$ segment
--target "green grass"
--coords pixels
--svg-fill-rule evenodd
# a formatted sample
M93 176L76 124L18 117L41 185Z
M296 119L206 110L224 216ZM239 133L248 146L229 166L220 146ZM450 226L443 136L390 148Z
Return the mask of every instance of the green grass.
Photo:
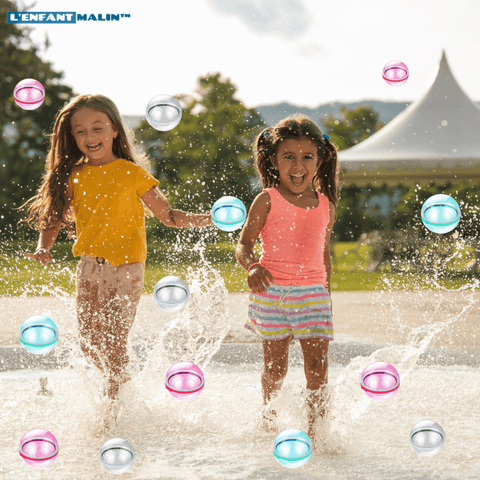
M0 251L0 295L16 296L25 295L75 295L75 275L79 257L72 257L72 242L56 242L51 250L55 261L44 266L23 257L23 253L35 251L36 242L4 242ZM150 294L159 279L167 275L177 275L185 278L189 270L195 270L204 267L203 255L208 264L220 273L229 292L247 292L246 272L237 264L234 254L236 243L220 242L206 245L203 250L194 249L192 245L187 242L165 244L150 242L148 246L148 253L143 294ZM358 254L351 251L356 249L356 243L338 243L334 244L336 263L332 260L332 273L331 282L333 291L411 290L435 289L439 286L432 282L432 276L403 273L393 273L387 265L378 272L370 273L364 271L368 264L368 245L362 245L358 250ZM446 278L440 278L437 283L447 289L457 289L474 278L480 278L479 273L467 275L463 274L451 274Z

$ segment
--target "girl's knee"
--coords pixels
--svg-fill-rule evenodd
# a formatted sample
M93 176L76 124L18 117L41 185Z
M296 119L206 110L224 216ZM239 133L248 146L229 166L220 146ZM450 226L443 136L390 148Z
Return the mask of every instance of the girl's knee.
M287 374L288 370L288 366L284 367L284 366L265 366L262 373L262 377L272 382L276 383L284 380Z
M328 357L324 356L320 356L322 357L316 357L312 359L310 363L309 368L314 374L316 374L320 375L322 371L326 370L328 367Z

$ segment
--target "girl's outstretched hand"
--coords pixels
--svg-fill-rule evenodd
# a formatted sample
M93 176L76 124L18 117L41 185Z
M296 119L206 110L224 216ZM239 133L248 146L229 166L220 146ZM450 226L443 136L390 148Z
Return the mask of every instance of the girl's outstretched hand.
M54 260L49 250L45 249L41 248L43 249L37 249L34 254L29 253L25 253L24 256L31 259L43 264L44 265L45 265L49 262Z
M273 282L273 278L271 274L268 269L261 265L258 264L253 266L248 274L247 280L249 288L252 292L257 293L265 293L272 282Z

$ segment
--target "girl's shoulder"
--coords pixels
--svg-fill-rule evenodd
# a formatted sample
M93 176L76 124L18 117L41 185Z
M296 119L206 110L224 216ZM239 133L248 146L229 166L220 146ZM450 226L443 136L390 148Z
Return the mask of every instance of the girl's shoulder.
M330 199L327 194L320 191L316 191L320 201L323 197L323 200L328 206L331 211L332 209L335 211L336 211L336 207L335 205Z
M262 205L266 206L271 204L271 198L269 193L267 190L263 190L254 200L253 204Z
M86 163L82 161L82 162L75 164L72 169L72 173L74 173L80 171L86 164Z
M281 195L275 187L271 187L263 190L260 195L264 195L264 197L269 204L271 204L272 200L273 199L277 199L282 196Z
M138 172L144 174L149 174L149 170L147 169L147 165L125 159L119 159L119 167L121 170L132 171Z
M73 177L82 170L84 164L80 164L73 167L68 179L67 186L67 198L68 202L72 203L74 200L74 181Z
M269 188L262 190L263 191L259 194L258 194L256 198L260 198L266 200L270 200L270 193L273 188Z
M263 190L260 194L257 195L252 204L250 208L250 212L254 212L258 216L267 218L266 217L270 211L271 207L271 201L269 193L267 190Z
M72 184L74 177L82 171L85 165L86 164L82 163L80 164L74 165L72 169L68 178L68 183L69 185Z

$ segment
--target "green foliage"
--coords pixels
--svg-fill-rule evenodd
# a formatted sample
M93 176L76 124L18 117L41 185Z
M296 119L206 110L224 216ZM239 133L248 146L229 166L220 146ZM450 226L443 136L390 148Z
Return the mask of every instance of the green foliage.
M333 227L333 231L337 239L344 242L357 240L362 233L371 231L382 227L382 218L372 210L367 208L367 204L368 200L378 193L378 188L374 189L365 187L361 188L354 185L340 189L340 198L337 209L337 219Z
M358 239L362 233L383 228L383 224L391 220L383 216L375 206L368 206L372 199L379 195L390 196L394 191L385 186L381 187L357 187L353 185L340 189L339 194L340 199L337 211L337 220L334 226L334 233L339 241L350 241ZM339 107L343 119L337 119L332 114L322 121L324 130L330 137L330 141L335 144L338 151L349 148L361 142L382 128L384 124L379 121L379 113L374 111L373 107L361 105L354 109L350 109L344 106Z
M4 242L0 253L0 270L4 272L4 280L0 285L0 296L63 295L75 295L75 273L79 258L72 255L72 242L56 242L51 250L55 261L45 266L24 258L23 253L34 248L35 242L19 240L11 242ZM185 279L189 270L205 267L204 259L211 268L218 271L224 280L226 287L230 293L246 293L248 289L246 273L237 263L234 256L236 240L206 244L199 249L190 248L191 244L181 240L174 242L149 242L143 291L143 295L151 295L155 284L161 278L168 275L180 275ZM391 265L387 264L378 272L366 272L365 269L369 262L370 245L359 246L352 242L342 243L338 242L331 246L333 270L331 279L333 291L415 290L439 288L421 274L394 273ZM460 276L452 274L437 280L439 285L449 289L459 289L473 278L480 278L480 274L474 273L467 276L462 272Z
M252 109L248 109L234 96L236 89L229 79L222 79L220 73L199 78L195 97L184 95L177 96L182 106L183 113L181 123L174 129L167 132L156 131L145 120L135 131L135 138L145 147L154 167L153 175L160 180L159 189L163 191L172 207L193 212L208 212L215 201L222 196L231 195L240 198L248 207L253 199L254 193L252 183L255 173L252 148L254 139L264 125L262 118ZM154 221L149 223L149 233L162 237L166 232Z
M383 123L379 121L379 113L374 111L372 106L360 106L355 109L349 109L344 106L340 106L340 112L343 116L343 120L338 120L332 115L328 115L326 119L322 121L325 131L330 137L330 141L335 144L336 148L340 151L351 147L361 142L383 127Z
M424 202L433 195L438 194L444 194L452 196L458 203L460 207L462 215L459 225L455 230L462 238L476 237L480 239L480 227L479 223L480 213L479 201L480 197L480 185L472 186L466 182L459 185L453 185L449 183L443 186L433 183L427 187L412 187L404 193L399 204L396 208L396 212L394 224L394 229L404 229L414 226L423 226L421 219L421 209ZM424 226L423 231L428 231Z
M48 133L51 129L57 111L74 95L71 88L60 83L64 73L54 71L49 62L45 62L39 55L39 47L35 46L29 36L29 28L8 23L8 12L18 11L16 4L9 0L0 0L0 181L0 231L3 237L15 237L19 238L38 235L22 223L18 229L16 223L26 216L26 210L20 211L14 209L36 194L45 168L45 161L48 149ZM37 109L28 111L21 108L14 102L13 93L15 85L24 78L33 78L41 82L46 92L45 102ZM48 48L48 37L44 48Z

